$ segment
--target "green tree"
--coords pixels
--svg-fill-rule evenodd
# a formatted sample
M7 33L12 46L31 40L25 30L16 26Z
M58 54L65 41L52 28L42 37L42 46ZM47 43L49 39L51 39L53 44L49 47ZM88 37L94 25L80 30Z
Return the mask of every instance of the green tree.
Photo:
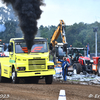
M13 21L6 21L5 24L6 30L5 31L0 33L0 39L2 39L2 42L7 42L5 43L9 42L10 38L14 38L16 33L16 29L17 23Z
M82 22L78 23L78 24L76 23L72 25L66 26L65 28L66 40L68 44L68 48L71 44L73 47L84 47L89 43L91 53L92 52L96 51L95 50L95 33L93 31L93 27L98 27L98 33L97 31L98 35L97 37L98 39L98 52L100 52L100 23L98 22L97 22L90 24L86 24ZM41 35L42 36L46 38L48 38L49 43L51 39L50 39L52 36L54 32L57 28L57 26L53 26L53 25L46 27L45 28L42 24L39 28ZM60 34L57 40L57 42L62 42L61 35L62 34Z

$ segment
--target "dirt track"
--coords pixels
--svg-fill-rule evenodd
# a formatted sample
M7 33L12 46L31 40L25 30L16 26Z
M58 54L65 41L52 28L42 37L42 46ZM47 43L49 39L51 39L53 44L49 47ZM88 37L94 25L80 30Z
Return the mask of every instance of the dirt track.
M98 97L100 94L100 86L90 86L78 85L74 85L63 83L55 82L54 81L52 85L47 85L43 82L45 81L39 81L39 84L20 84L4 83L0 83L0 97L5 97L10 96L6 99L7 98L0 98L0 100L58 100L59 92L62 88L63 89L67 92L66 93L67 100L100 100L100 97ZM90 98L88 97L91 94L94 96Z

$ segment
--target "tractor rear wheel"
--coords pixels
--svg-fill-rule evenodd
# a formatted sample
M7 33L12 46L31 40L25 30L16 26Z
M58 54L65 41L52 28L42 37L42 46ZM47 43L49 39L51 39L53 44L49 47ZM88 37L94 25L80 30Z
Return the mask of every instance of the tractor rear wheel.
M80 63L74 63L73 65L73 69L76 70L76 74L80 74L81 71L82 73L82 67Z
M97 66L98 72L98 76L100 76L100 58L98 62L98 68Z

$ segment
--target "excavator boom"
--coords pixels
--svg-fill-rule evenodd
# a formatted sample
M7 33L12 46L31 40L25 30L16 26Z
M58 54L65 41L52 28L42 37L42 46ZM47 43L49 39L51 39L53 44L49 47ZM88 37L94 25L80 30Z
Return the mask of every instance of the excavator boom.
M61 32L62 43L63 41L64 45L66 43L65 30L65 24L63 20L60 20L60 24L58 26L51 39L50 43L51 43L53 47L57 44L57 41L56 41L58 38Z

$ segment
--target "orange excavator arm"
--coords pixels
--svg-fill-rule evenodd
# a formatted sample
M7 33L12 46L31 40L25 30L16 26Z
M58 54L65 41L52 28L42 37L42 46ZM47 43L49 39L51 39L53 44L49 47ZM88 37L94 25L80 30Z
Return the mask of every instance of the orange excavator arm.
M56 41L58 38L61 32L62 42L65 43L66 43L65 30L65 24L63 20L60 20L60 23L54 33L51 39L50 43L51 43L53 47L57 44L57 41Z

